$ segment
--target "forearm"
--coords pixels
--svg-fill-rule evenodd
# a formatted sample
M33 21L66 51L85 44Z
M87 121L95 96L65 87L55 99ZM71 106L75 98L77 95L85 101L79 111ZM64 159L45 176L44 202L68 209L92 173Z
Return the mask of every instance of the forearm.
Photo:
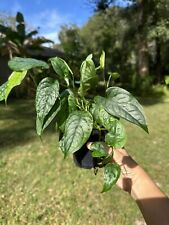
M111 147L106 150L110 153L113 151L113 160L121 166L121 174L116 184L123 190L129 192L132 197L138 205L147 224L148 225L169 225L169 200L167 196L161 191L149 176L128 154L126 150L122 149L115 149L114 152Z
M147 174L140 166L137 166L135 169L134 167L136 176L134 179L131 189L131 196L134 198L138 205L142 213L145 220L148 225L168 225L169 223L169 200L168 198L157 186Z
M169 225L169 200L165 194L161 191L149 176L128 154L124 149L119 149L114 151L114 159L120 166L121 164L122 173L117 183L118 186L122 189L129 192L132 197L137 203L140 209L147 224L148 225Z

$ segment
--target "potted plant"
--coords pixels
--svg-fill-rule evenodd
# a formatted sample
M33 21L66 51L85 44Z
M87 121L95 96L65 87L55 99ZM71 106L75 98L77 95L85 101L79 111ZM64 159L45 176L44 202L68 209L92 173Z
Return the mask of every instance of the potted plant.
M22 58L16 57L9 61L9 66L13 71L7 82L0 87L0 100L6 100L11 90L22 82L29 70L33 69L37 67L44 71L51 69L55 72L54 77L46 77L40 81L37 88L36 95L35 104L37 116L36 119L36 127L37 133L40 137L43 132L55 118L57 122L58 131L60 132L60 138L59 142L60 148L66 158L68 154L74 154L74 161L78 166L86 168L95 168L104 167L104 184L102 192L108 191L116 182L120 174L120 166L112 161L113 153L109 154L105 149L105 144L114 148L123 148L126 142L126 133L120 119L124 119L137 125L147 132L148 130L145 117L142 106L139 103L128 91L116 86L109 87L110 83L110 79L114 79L118 77L118 73L109 73L109 78L106 82L104 77L103 79L105 90L104 96L100 96L99 93L92 96L89 92L98 86L98 78L97 73L99 69L104 75L105 65L105 54L103 50L100 59L99 67L95 67L92 55L91 53L82 63L80 69L80 78L79 87L77 87L72 70L64 60L58 57L50 58L47 64L43 61L30 58ZM91 150L87 150L86 143L92 140Z

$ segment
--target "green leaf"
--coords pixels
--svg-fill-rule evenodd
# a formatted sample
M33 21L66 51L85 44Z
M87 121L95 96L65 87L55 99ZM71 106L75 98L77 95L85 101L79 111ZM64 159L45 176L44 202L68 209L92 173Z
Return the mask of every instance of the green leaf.
M43 135L42 134L43 128L43 124L39 118L37 116L36 119L36 131L39 136Z
M36 95L36 103L37 121L37 131L38 135L40 133L39 130L42 130L44 125L45 119L45 118L49 113L55 104L57 99L59 95L59 85L58 81L52 78L48 77L46 78L44 78L39 84L37 88ZM39 127L41 124L41 129L39 129Z
M7 84L7 82L6 82L0 86L0 101L3 101L5 98L5 91Z
M115 163L108 163L104 168L104 185L102 191L102 193L105 192L109 191L111 189L114 184L116 184L117 181L120 175L121 171L121 169L119 165Z
M26 34L25 29L25 24L18 24L17 27L17 31L20 36L22 39L22 41L24 41L25 35Z
M106 157L108 156L108 152L106 152L105 147L105 143L103 142L94 142L93 144L92 142L90 149L92 152L92 157L99 157L97 158Z
M62 59L58 57L55 57L50 59L52 66L54 70L60 77L60 78L64 79L67 85L68 87L69 85L69 79L71 79L70 73L72 76L73 74L73 73L67 63Z
M7 35L7 33L11 31L11 28L5 26L1 24L0 25L0 32L1 32L6 35Z
M169 76L165 76L165 84L168 85L169 85Z
M126 134L125 130L123 126L120 122L121 121L116 120L114 121L113 121L112 125L113 125L109 133L106 134L105 139L106 144L110 145L112 147L116 148L120 148L124 147L124 146L126 142Z
M11 59L8 63L8 64L10 68L11 69L15 71L23 71L31 69L36 67L40 67L46 69L50 68L49 67L47 63L43 61L31 58L23 58L19 57L15 57Z
M69 89L67 89L63 91L60 96L60 108L58 113L57 114L57 124L59 128L63 133L64 129L64 128L66 120L71 112L73 112L77 110L75 97L73 92Z
M68 103L69 109L69 113L73 112L77 110L76 101L76 99L74 93L70 90L69 89Z
M108 72L108 75L111 76L112 79L115 80L119 78L120 76L120 74L116 72Z
M16 20L18 23L24 23L24 18L22 13L18 12L17 11Z
M42 124L41 121L38 117L37 115L36 122L36 127L37 133L40 137L42 134L42 133L48 126L53 120L56 116L58 112L60 109L60 103L59 99L57 99L54 105L50 111L45 118Z
M69 113L69 106L68 101L69 93L68 89L67 89L63 91L60 96L60 108L58 113L57 114L56 121L57 119L57 124L59 128L63 133L64 131L65 124L67 117L68 119Z
M22 81L25 77L27 73L27 71L18 72L14 71L10 76L8 79L5 90L5 102L7 99L9 94L14 87L20 85Z
M22 13L18 12L16 16L16 22L18 23L16 27L17 29L17 31L20 36L21 39L22 37L22 41L24 41L25 35L26 34L25 27L25 23L24 18Z
M84 96L91 87L93 88L96 84L98 79L96 74L95 67L93 60L88 56L85 61L82 62L80 70L81 76L80 83L80 87L78 93L79 91L80 96Z
M36 30L32 30L34 31L30 31L30 32L26 34L26 38L33 38L31 37L38 34L38 31Z
M57 100L52 108L48 114L45 118L44 121L43 130L50 124L57 114L60 109L60 102L57 98Z
M108 130L110 130L114 124L115 117L109 114L104 108L101 103L102 99L102 97L98 96L97 95L94 99L94 100L96 103L95 105L95 102L92 106L92 114L95 120L99 125L103 126Z
M103 50L102 53L100 57L100 68L103 69L105 68L105 52Z
M79 150L86 142L90 136L93 126L93 119L90 113L86 111L76 111L71 113L66 121L65 127L64 134L60 142L60 146L65 156L69 153L73 153Z
M86 59L88 60L92 60L93 56L93 54L89 54Z
M110 114L114 116L122 118L141 127L142 128L148 133L148 128L146 122L146 120L142 106L139 103L129 92L121 88L117 87L110 87L112 88L108 88L106 92L107 94L107 98L103 98L102 96L102 103L106 111Z

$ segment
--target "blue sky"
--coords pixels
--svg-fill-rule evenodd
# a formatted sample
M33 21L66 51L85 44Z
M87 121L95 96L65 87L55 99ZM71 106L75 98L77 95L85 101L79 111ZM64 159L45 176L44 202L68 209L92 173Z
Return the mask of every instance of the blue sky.
M39 34L53 40L57 43L58 41L58 35L61 25L68 24L75 24L81 26L86 22L93 13L92 7L89 3L89 0L0 0L0 12L4 11L9 13L11 15L16 15L16 12L19 11L23 13L28 24L33 28L40 27ZM118 2L122 0L118 0Z
M35 28L40 27L39 34L55 40L55 42L58 42L57 36L61 25L66 24L76 24L81 27L88 19L92 14L92 9L87 0L0 0L0 11L4 11L7 12L11 15L15 15L18 10L23 13L28 24Z

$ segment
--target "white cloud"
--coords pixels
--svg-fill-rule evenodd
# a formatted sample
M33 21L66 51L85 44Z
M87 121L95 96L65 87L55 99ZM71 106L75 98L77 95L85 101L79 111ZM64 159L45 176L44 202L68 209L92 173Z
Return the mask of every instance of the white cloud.
M51 40L55 42L55 43L59 43L58 34L58 32L50 32L52 33L48 33L40 34L46 38ZM47 44L50 45L50 44L51 43Z
M27 19L31 25L32 24L35 28L40 27L39 34L40 35L42 35L52 40L56 43L58 43L58 35L61 25L67 24L71 21L70 20L68 15L61 15L61 14L57 12L58 11L54 9L52 10L46 10L42 12L35 15L31 15L31 18L27 18Z

